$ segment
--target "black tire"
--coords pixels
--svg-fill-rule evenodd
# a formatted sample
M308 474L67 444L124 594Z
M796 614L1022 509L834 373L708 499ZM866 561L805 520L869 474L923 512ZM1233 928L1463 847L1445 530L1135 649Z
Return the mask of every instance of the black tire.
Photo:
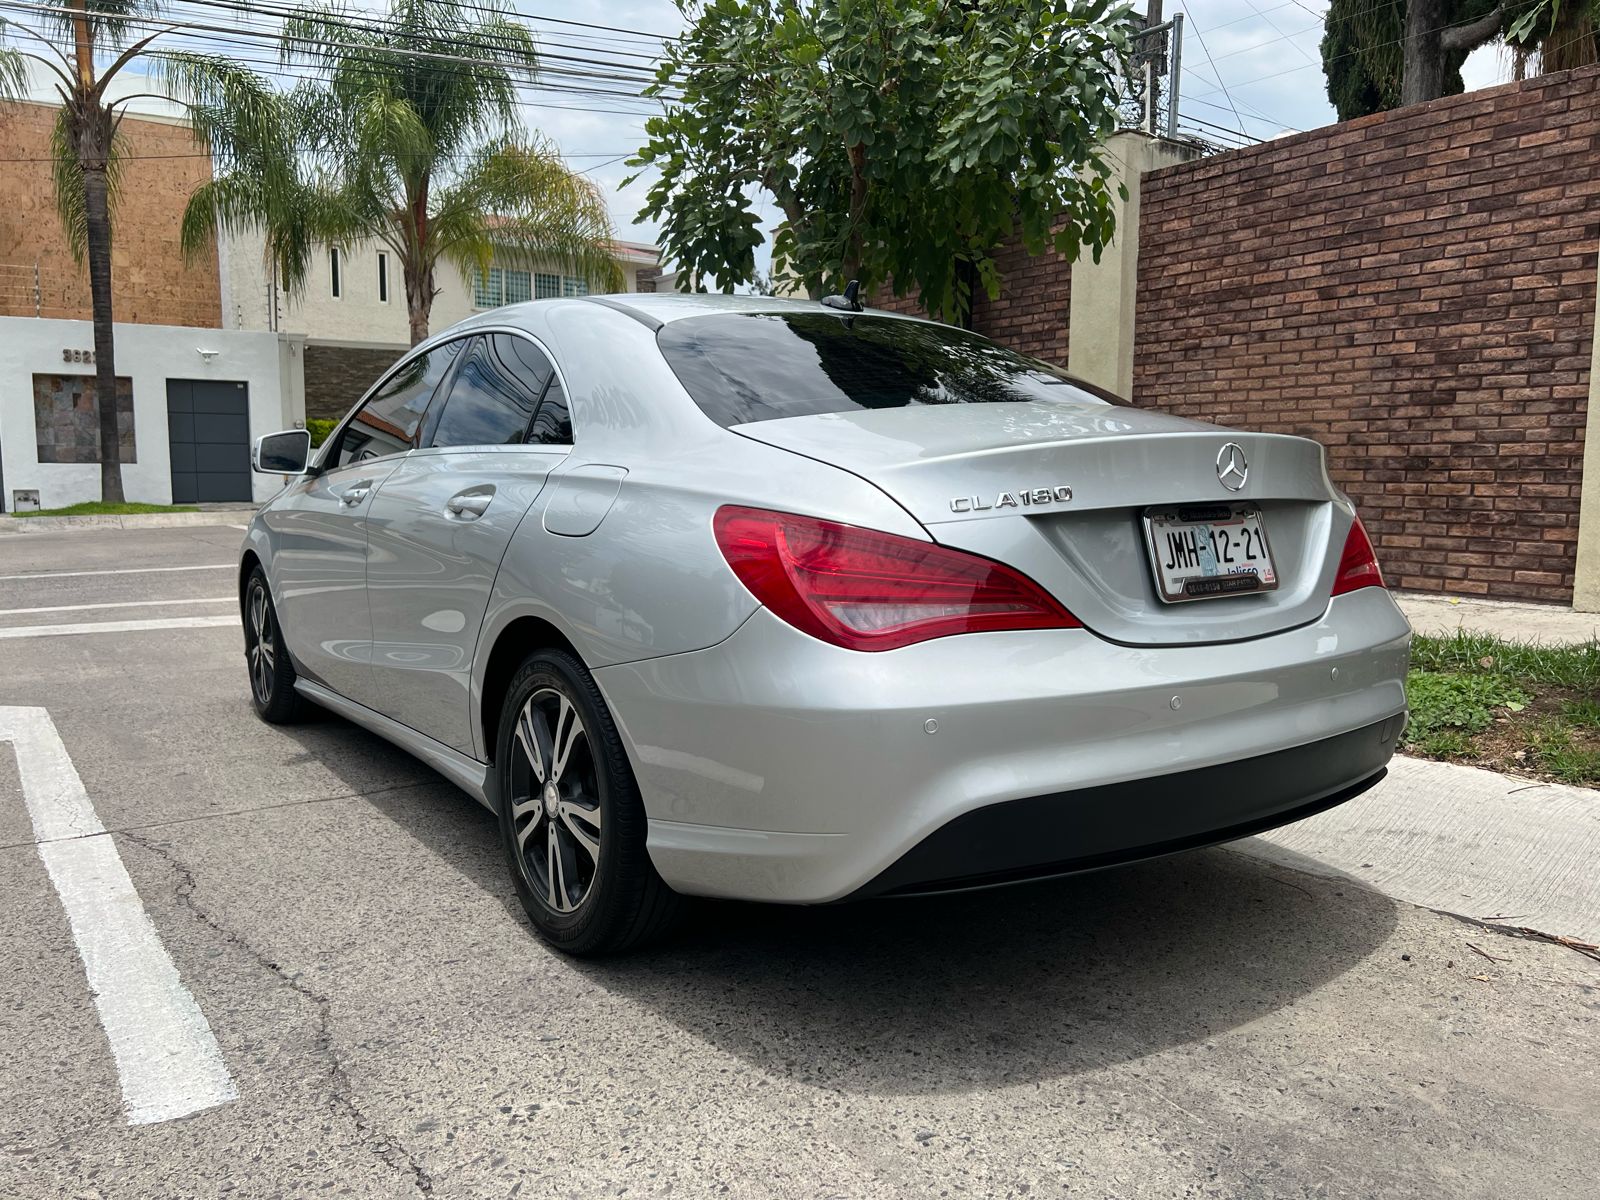
M282 636L265 574L259 565L254 568L245 588L243 614L245 638L245 652L253 706L260 717L270 724L288 724L301 720L306 713L307 704L295 689L296 673Z
M511 680L500 716L494 767L503 845L517 894L534 927L553 946L573 956L597 956L635 948L663 931L677 914L680 900L657 875L646 849L646 815L629 762L607 706L587 669L572 655L552 649L531 654Z

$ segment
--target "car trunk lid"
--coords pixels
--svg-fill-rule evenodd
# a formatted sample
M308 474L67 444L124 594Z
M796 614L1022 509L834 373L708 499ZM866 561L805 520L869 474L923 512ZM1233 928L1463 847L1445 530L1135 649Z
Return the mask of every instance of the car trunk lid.
M1097 634L1127 644L1158 645L1246 640L1308 623L1324 612L1339 551L1354 514L1328 481L1321 446L1296 436L1236 432L1168 414L1085 401L912 406L801 416L734 426L739 434L848 470L880 487L921 523L936 541L1002 561L1036 579ZM1145 513L1158 505L1200 514L1222 504L1244 504L1261 515L1280 586L1272 590L1166 604L1157 593L1144 526ZM1246 471L1237 491L1223 485L1217 459L1229 443L1237 447Z

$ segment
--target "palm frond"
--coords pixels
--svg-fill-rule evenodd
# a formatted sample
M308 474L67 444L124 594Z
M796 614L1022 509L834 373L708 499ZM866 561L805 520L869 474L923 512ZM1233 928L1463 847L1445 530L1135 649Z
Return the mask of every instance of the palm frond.
M150 73L172 99L185 106L194 135L224 165L271 148L284 155L292 153L292 141L285 127L280 95L257 73L224 56L183 51L151 50L144 55Z
M26 58L21 52L13 48L0 46L0 100L18 100L27 92ZM3 32L4 21L0 19L0 32Z
M496 0L470 5L437 1L395 0L379 27L371 24L371 14L358 12L339 2L303 6L284 22L283 61L317 66L327 74L330 89L346 109L355 109L375 95L408 103L442 155L460 152L477 140L514 134L521 129L515 84L532 80L538 68L537 44L531 32Z
M615 233L603 194L593 181L569 169L551 144L537 137L524 143L499 142L482 148L467 171L441 192L433 226L440 254L468 273L481 267L491 255L533 266L546 265L583 276L594 290L611 291L623 287L622 269L615 259Z

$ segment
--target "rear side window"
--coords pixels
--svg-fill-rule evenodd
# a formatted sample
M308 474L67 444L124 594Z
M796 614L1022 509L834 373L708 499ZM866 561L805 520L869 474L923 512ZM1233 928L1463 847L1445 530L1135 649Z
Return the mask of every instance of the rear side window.
M534 443L553 445L572 445L574 441L566 395L559 377L552 377L536 416L528 440Z
M1056 367L1014 352L970 332L938 324L867 315L800 313L730 313L694 317L668 323L658 333L658 346L686 390L706 414L723 426L798 416L917 405L1036 401L1102 404L1108 401L1082 388Z
M410 449L433 393L459 354L463 343L457 340L439 345L413 358L385 380L357 411L343 430L339 443L324 461L334 467L381 457Z
M549 360L532 342L511 335L493 334L476 338L452 383L427 445L439 447L517 444L524 442L541 394L553 373Z

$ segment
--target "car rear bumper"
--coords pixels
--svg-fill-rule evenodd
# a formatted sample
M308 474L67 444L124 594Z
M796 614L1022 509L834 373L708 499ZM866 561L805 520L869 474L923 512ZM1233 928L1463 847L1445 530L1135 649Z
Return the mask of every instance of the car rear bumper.
M651 858L669 885L692 894L803 903L930 887L969 886L971 878L1085 869L1235 837L1289 821L1380 773L1402 726L1410 629L1386 591L1366 589L1335 599L1319 622L1234 644L1145 648L1115 645L1080 629L963 635L873 655L828 647L759 610L727 641L705 650L601 668L596 673L629 750L647 807ZM986 850L965 867L953 854L981 834ZM1031 843L1020 853L999 847L1007 841Z
M849 898L917 894L984 887L1104 868L1250 836L1333 807L1364 792L1382 779L1403 721L1399 716L1315 743L1197 770L993 804L966 812L938 829Z

